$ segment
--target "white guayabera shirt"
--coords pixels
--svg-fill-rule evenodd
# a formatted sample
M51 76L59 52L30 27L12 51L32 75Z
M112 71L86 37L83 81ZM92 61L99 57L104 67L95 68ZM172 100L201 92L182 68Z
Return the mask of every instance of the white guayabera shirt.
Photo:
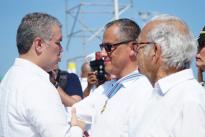
M17 58L13 66L9 70L2 81L0 87L0 137L71 137L82 137L82 130L78 127L71 127L68 123L68 118L64 107L62 103L59 95L54 86L50 82L48 73L47 73L39 67L31 62L25 59Z
M141 121L140 126L136 125L135 132L130 137L205 137L205 90L194 78L193 73L191 69L187 69L170 75L159 80L155 85L152 98L149 105L145 111L145 113Z
M105 83L97 88L95 90L91 95L76 104L75 105L78 115L89 122L89 116L92 115L92 124L90 133L90 137L128 137L128 133L132 131L129 130L134 130L133 126L137 124L140 119L142 115L147 102L149 99L153 88L147 78L143 75L139 75L136 79L134 79L127 81L123 81L121 88L119 88L115 95L113 95L109 100L107 96L107 91L115 85L116 80L109 81ZM108 99L105 109L104 107L107 99Z

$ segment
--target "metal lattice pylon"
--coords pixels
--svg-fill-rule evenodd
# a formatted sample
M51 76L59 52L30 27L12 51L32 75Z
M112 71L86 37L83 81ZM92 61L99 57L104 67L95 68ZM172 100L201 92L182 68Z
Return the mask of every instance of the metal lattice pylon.
M133 3L132 0L128 0L123 4L119 4L119 0L93 0L93 2L90 0L87 3L85 0L79 1L77 2L79 3L73 4L78 1L75 0L75 2L72 0L65 0L65 13L66 27L65 25L66 31L67 42L66 45L66 51L69 55L70 50L71 44L70 44L75 38L77 42L82 41L80 46L81 46L84 51L81 55L77 55L73 57L68 59L68 61L77 59L82 58L87 54L88 54L83 47L86 47L90 42L95 41L101 41L101 35L104 28L104 25L109 21L119 18L121 14L122 14L130 8L131 8ZM106 15L111 17L105 19L107 20L103 22L95 29L94 29L93 25L90 25L88 20L86 19L93 15L101 17ZM68 22L72 22L72 24L68 26Z

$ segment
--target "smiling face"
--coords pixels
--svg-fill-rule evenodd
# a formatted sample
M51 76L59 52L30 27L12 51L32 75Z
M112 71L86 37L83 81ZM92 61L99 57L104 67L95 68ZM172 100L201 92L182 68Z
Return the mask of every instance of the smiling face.
M126 75L127 75L130 70L129 66L130 66L131 63L129 53L131 52L132 48L131 49L132 42L128 42L116 46L112 52L111 53L107 53L103 47L101 53L101 54L104 59L105 69L106 72L110 74L114 75L118 78L120 78ZM111 26L105 30L103 37L103 43L108 43L113 44L118 43L123 41L125 41L121 39L120 34L119 26L117 25L113 25Z

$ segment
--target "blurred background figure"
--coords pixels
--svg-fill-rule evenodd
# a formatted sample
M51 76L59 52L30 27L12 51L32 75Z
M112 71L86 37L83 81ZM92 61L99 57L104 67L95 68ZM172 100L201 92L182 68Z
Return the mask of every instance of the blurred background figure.
M205 45L205 25L202 31L201 30L198 40L198 53L196 57L196 65L198 68L198 80L202 85L203 86L205 85L204 82L203 77L203 73L205 70L205 47L204 49Z
M87 96L91 93L89 92L93 92L93 91L96 87L97 83L97 79L95 75L95 73L94 75L90 66L90 62L95 60L95 53L90 53L92 54L87 55L84 60L84 62L81 67L80 80L82 88L84 98L85 97Z
M82 89L79 78L78 77L75 73L69 73L66 71L61 70L57 67L59 66L57 64L56 66L53 70L49 72L50 76L50 80L57 89L60 95L62 102L66 107L70 107L75 103L81 100L83 97Z
M83 91L83 96L86 97L92 93L96 88L97 87L102 84L106 81L109 80L111 80L111 75L110 75L107 73L105 71L104 61L102 57L101 52L98 51L93 54L93 53L89 55L88 56L85 60L87 61L82 65L81 72L81 84L84 90Z
M81 69L80 80L82 88L83 92L84 91L88 84L87 77L88 79L88 73L91 72L90 64L87 62L86 62L82 64Z
M87 97L91 92L93 92L96 87L97 87L98 83L97 77L95 73L96 72L91 72L91 68L89 63L85 62L87 63L85 63L82 65L81 74L81 84L83 91L83 97Z

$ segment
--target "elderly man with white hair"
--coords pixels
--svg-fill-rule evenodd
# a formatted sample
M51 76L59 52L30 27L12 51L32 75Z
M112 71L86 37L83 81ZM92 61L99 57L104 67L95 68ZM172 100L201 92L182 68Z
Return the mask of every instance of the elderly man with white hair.
M197 50L197 45L194 37L186 24L182 20L177 17L168 15L159 15L146 24L142 30L138 38L138 43L135 49L137 53L138 63L139 70L149 78L154 87L151 99L140 122L136 126L130 133L130 136L137 137L205 137L205 90L195 79L192 71L190 68L191 61L196 56Z

